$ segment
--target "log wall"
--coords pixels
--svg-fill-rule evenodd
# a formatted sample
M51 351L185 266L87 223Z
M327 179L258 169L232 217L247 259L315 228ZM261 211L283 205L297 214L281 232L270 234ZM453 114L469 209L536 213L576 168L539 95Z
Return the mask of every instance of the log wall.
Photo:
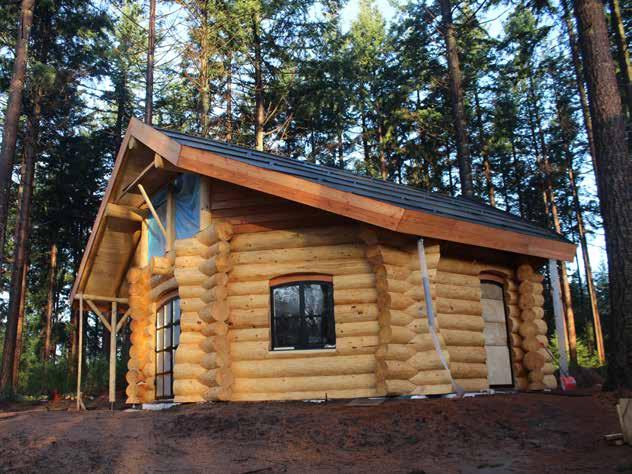
M375 353L378 343L378 299L373 271L365 256L365 246L358 236L358 227L347 225L343 227L323 227L236 234L230 242L230 260L232 268L228 274L227 299L230 310L228 338L232 362L231 367L234 379L231 400L249 400L331 398L363 397L376 395L376 366ZM293 351L270 351L270 278L297 273L317 273L333 275L336 349Z
M126 389L127 403L131 404L151 402L155 397L155 314L151 297L151 274L148 267L141 268L135 267L129 270L127 277L129 285L129 302L131 322L131 346L129 354L128 369L126 376L127 385Z
M445 339L450 359L450 369L455 380L465 391L477 391L489 388L487 376L486 356L484 332L485 325L482 315L480 274L480 267L478 262L441 256L438 263L436 282L436 290L437 298L435 307L437 314L438 324Z
M452 388L449 373L443 367L439 356L434 347L427 323L423 289L416 246L408 244L398 248L388 244L392 239L380 237L376 232L364 231L363 237L367 245L367 259L371 264L376 280L379 331L378 338L379 347L376 353L376 388L379 395L424 394L438 394L451 392ZM431 282L435 280L437 264L439 260L439 244L426 245L426 258ZM439 328L439 339L444 350L443 355L449 362L449 355L445 349L445 342ZM436 301L436 294L431 295Z

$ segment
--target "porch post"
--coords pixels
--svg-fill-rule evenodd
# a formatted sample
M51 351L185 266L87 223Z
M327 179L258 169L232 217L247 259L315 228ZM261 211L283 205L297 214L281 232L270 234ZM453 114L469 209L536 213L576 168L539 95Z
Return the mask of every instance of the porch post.
M81 388L82 368L83 346L83 295L79 295L79 313L78 336L78 355L77 362L78 360L77 377L77 394L76 398L77 406L77 410L81 410Z
M115 401L116 371L116 356L117 346L116 342L117 326L117 302L113 301L111 304L110 337L110 349L109 372L109 401L112 408Z

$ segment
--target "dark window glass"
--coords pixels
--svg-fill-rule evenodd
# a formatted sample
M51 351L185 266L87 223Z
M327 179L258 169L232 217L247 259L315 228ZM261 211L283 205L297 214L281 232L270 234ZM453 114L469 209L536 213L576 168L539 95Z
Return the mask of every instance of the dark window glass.
M156 399L169 399L173 397L173 386L172 381L173 367L175 363L175 350L178 346L179 342L180 326L180 314L179 299L174 299L161 307L156 314L156 376L155 380L156 388Z
M335 332L333 308L333 288L331 283L315 281L303 281L289 283L277 286L271 288L272 312L272 349L310 349L335 347Z

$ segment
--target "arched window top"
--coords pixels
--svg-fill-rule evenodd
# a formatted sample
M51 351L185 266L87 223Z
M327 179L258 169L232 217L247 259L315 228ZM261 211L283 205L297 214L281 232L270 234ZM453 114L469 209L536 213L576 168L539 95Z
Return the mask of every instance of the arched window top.
M270 280L271 306L272 350L312 349L335 348L335 333L333 287L333 280L331 276L315 274L300 274L283 276Z

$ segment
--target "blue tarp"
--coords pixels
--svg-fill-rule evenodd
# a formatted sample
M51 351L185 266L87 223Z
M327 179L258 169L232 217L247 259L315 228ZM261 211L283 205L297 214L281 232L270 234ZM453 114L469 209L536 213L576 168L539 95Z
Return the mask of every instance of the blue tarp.
M176 239L182 239L191 237L199 231L199 199L200 183L199 176L194 174L182 174L172 183L175 203L175 215ZM148 221L149 236L148 241L149 258L164 255L166 246L166 240L153 216L149 216ZM151 198L152 203L163 224L166 225L166 212L167 188L165 187L154 194Z

